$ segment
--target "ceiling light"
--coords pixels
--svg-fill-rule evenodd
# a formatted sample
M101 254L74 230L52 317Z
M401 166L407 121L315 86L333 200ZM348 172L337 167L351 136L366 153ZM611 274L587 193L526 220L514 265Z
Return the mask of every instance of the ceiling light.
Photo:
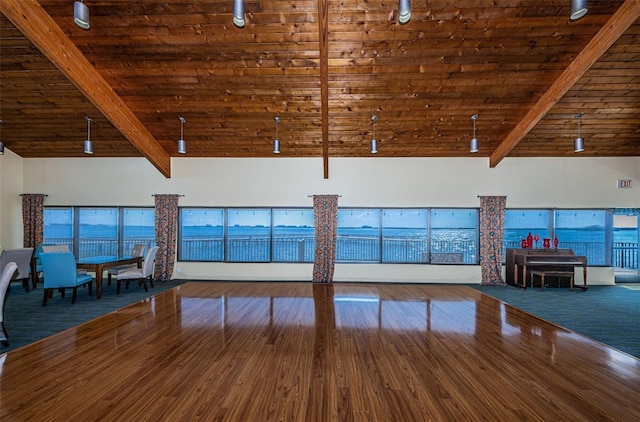
M476 137L476 121L478 117L478 114L474 114L471 118L473 121L473 137L470 142L470 153L477 153L479 150L479 145L478 140Z
M84 142L84 153L87 154L92 155L93 153L93 147L92 142L90 137L91 133L91 127L92 119L88 117L84 117L87 122L87 138Z
M372 120L373 132L373 139L371 140L370 149L370 153L372 154L376 154L378 153L377 146L377 141L375 138L375 127L377 119L377 115L373 115L371 119Z
M74 1L74 23L81 28L86 29L90 29L90 15L88 7L81 1Z
M578 114L574 118L578 120L578 135L576 139L574 141L574 152L576 153L584 151L584 139L580 136L581 120L583 114L582 112Z
M399 0L398 5L399 12L398 15L398 19L401 24L405 24L410 21L411 17L411 5L410 0Z
M180 116L178 116L179 119L181 123L180 124L180 138L177 143L178 147L178 153L181 154L186 154L186 143L183 136L183 126L186 120L186 119Z
M0 139L0 155L4 155L4 143L1 141L1 137ZM0 120L0 127L4 124L3 120Z
M575 20L579 19L585 15L586 15L588 10L587 6L588 0L571 0L571 10L570 19Z
M236 27L243 28L245 25L245 17L244 4L243 0L234 0L233 15L233 22Z
M280 142L278 138L278 125L280 121L279 117L275 117L274 119L276 123L276 127L275 138L273 142L273 153L276 154L280 154Z

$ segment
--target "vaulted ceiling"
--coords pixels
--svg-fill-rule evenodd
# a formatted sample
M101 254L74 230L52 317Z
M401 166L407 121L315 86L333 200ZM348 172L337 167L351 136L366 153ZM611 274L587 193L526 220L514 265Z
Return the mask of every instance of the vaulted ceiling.
M477 114L476 135L479 141L479 156L489 157L489 166L497 166L504 157L640 156L640 0L590 0L588 14L577 21L570 21L570 0L412 0L412 20L403 26L398 21L398 1L363 0L245 0L246 26L239 29L232 24L233 0L84 0L91 13L91 28L85 31L73 23L73 0L0 0L0 102L1 136L6 148L23 157L82 157L89 116L95 157L146 157L164 176L171 177L170 157L176 157L182 115L188 157L276 157L272 151L277 116L282 157L323 157L326 178L329 157L370 157L369 143L375 133L380 157L467 157L473 132L472 115ZM583 113L581 131L587 149L578 155L573 152L579 113Z

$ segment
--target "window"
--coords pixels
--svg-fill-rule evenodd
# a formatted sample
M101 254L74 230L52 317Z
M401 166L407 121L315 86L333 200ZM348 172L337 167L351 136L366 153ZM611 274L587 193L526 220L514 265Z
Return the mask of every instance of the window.
M81 258L95 256L118 256L118 210L115 208L83 208L78 208L78 248L77 257Z
M535 210L511 209L505 212L504 236L503 249L503 257L506 256L506 248L520 248L523 239L526 239L529 233L539 238L533 243L534 248L541 248L545 238L550 239L552 238L551 232L553 223L551 218L552 214L549 210L539 209Z
M229 209L227 219L226 260L230 262L269 262L271 258L271 209Z
M224 261L224 209L200 208L181 208L179 211L179 225L178 260L183 261Z
M556 235L558 239L558 248L571 249L577 255L587 256L588 265L611 265L613 222L613 218L607 215L605 211L596 209L586 210L561 210L537 209L533 210L512 209L506 210L505 219L505 235L504 248L520 248L522 240L531 233L534 238L533 248L544 248L544 239L549 239L551 248L554 248L553 239ZM536 234L539 240L535 242Z
M380 209L343 209L338 211L337 243L336 248L336 262L380 262Z
M121 237L122 241L119 250L121 257L130 257L134 244L145 244L147 251L155 245L155 212L153 208L123 208L120 214L122 217L122 233Z
M477 209L431 209L431 216L430 247L431 263L457 263L474 264L478 262L478 251L477 253L479 233L478 229L479 221Z
M313 262L314 258L315 246L314 214L312 209L273 209L273 262Z
M565 248L572 249L576 255L582 255L587 256L587 261L589 265L608 265L606 242L606 216L604 210L557 210L555 213L555 233L559 242L558 248Z
M139 243L144 243L149 248L155 245L154 208L86 207L44 207L44 244L67 244L78 258L97 256L130 256L133 245Z
M427 246L428 216L429 212L425 209L386 209L382 211L382 262L398 262L416 263L428 260L427 253Z
M44 226L44 238L43 243L48 244L65 244L69 246L70 250L73 250L73 218L73 208L69 207L46 207L43 212Z

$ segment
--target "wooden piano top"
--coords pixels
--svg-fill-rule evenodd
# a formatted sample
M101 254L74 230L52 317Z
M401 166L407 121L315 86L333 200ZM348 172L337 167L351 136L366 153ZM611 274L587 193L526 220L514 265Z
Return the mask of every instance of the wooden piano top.
M514 252L516 264L520 264L533 265L537 264L556 265L586 265L586 257L576 255L573 250L569 249L515 249Z

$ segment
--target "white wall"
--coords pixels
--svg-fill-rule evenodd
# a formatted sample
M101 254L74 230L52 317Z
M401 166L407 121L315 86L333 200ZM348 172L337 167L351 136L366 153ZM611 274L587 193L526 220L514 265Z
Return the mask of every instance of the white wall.
M23 233L21 199L20 194L26 193L23 188L23 159L18 156L11 151L5 148L5 154L0 156L0 248L14 248L23 246Z
M174 193L186 195L180 199L180 206L253 206L257 207L312 206L311 194L341 194L340 207L478 207L478 195L507 195L507 207L593 208L612 207L640 207L640 159L636 157L612 158L506 158L495 168L489 168L488 158L329 158L329 179L323 179L322 159L267 158L243 159L217 158L173 158L171 179L167 179L143 158L86 158L69 159L22 159L24 192L48 194L45 205L111 205L152 206L154 193ZM436 266L402 264L351 265L337 264L335 274L335 281L418 281L480 283L479 266ZM188 263L178 262L176 278L268 280L311 280L312 264L260 264ZM613 284L613 269L595 268L589 272L589 284ZM12 225L22 225L12 206L4 206L4 201L12 195L2 189L2 214L9 212ZM630 189L616 189L618 179L632 179L635 185ZM8 240L2 230L2 241ZM0 167L4 180L4 167Z

